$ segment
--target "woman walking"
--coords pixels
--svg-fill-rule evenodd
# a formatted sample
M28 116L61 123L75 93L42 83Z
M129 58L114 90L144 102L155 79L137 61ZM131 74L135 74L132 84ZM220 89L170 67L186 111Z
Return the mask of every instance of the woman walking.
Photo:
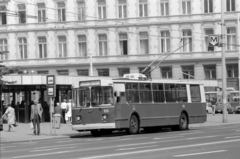
M14 126L12 125L14 125L16 121L15 120L15 112L14 108L12 108L10 104L8 105L4 106L8 108L7 109L2 117L3 119L7 119L7 120L9 127L8 131L12 131L10 130L14 131Z

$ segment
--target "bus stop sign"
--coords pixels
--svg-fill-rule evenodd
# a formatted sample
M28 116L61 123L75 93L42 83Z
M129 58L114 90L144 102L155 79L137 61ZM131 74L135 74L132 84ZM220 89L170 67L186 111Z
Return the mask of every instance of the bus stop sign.
M219 46L219 36L217 35L209 35L208 40L209 43L208 43L210 47Z

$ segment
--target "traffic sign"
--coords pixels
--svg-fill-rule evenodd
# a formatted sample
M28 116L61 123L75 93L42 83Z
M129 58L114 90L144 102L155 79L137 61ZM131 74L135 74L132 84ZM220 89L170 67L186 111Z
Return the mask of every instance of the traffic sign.
M50 97L55 97L56 95L56 86L54 85L47 85L47 95Z
M208 39L208 43L210 47L217 46L219 46L219 36L217 35L209 35Z

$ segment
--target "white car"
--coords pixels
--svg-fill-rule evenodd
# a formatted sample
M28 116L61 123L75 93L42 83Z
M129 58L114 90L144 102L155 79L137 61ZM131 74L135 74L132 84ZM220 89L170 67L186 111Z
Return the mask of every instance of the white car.
M212 108L211 103L207 103L206 106L206 111L208 114L212 114L213 110L212 112Z

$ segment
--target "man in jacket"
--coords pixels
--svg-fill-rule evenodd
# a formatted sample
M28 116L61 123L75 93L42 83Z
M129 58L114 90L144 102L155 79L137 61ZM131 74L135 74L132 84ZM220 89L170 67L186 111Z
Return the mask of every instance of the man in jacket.
M37 100L34 100L34 104L32 105L31 106L31 121L33 122L34 134L34 135L38 134L36 135L40 135L40 124L42 116L43 109L40 103L39 104ZM36 124L37 126L37 132L36 129Z

